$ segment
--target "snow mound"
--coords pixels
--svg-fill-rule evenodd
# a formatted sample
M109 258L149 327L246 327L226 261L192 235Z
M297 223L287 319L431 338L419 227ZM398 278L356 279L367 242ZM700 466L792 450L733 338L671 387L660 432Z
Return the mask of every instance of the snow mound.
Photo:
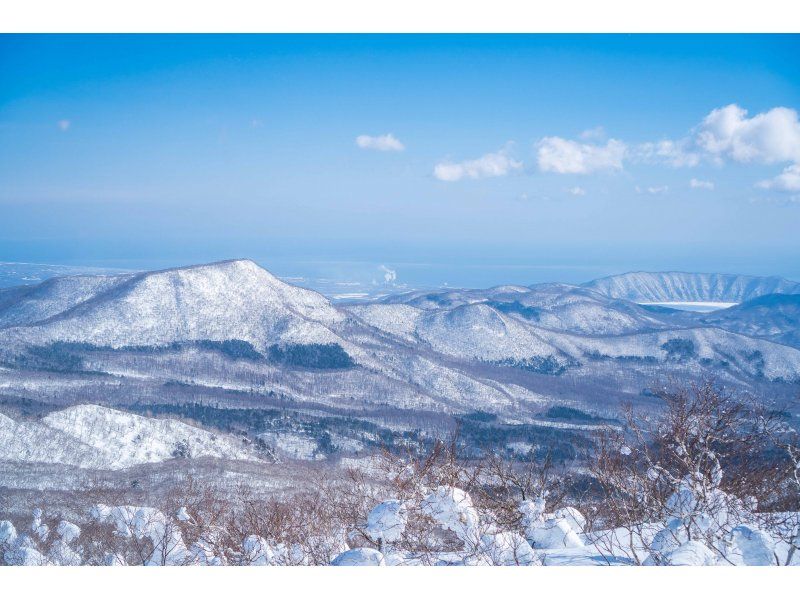
M776 542L768 532L748 525L739 525L731 531L731 545L725 557L736 565L767 566L776 564L775 551Z
M336 556L331 563L332 566L385 566L385 561L382 553L372 548L363 547L349 550Z
M545 498L539 498L535 500L527 500L520 503L519 510L523 514L522 522L526 538L535 549L551 549L580 548L585 545L579 534L585 524L585 517L576 509L569 507L557 510L555 514L545 514Z
M447 486L440 486L423 500L421 504L422 511L433 519L443 528L454 532L461 540L470 545L476 545L479 540L479 515L468 493L458 488Z
M668 566L705 566L717 564L717 556L706 545L699 541L695 540L690 540L663 554L658 561L649 556L643 564L649 566L658 564Z
M519 533L508 531L484 535L481 540L481 553L491 565L508 566L524 566L539 565L540 561L530 544Z
M374 541L395 542L400 539L407 523L407 508L404 503L395 499L382 502L378 505L368 514L366 532Z

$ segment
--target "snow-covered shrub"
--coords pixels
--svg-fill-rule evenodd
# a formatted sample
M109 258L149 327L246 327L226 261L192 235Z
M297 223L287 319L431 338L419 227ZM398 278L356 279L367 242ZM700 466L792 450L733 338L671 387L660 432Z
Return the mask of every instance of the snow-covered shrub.
M750 525L743 524L734 528L730 534L724 556L727 561L735 565L765 566L779 564L776 555L776 540L766 531Z
M168 520L162 512L152 507L132 506L118 506L114 507L98 504L91 510L92 517L97 521L112 526L115 534L123 538L133 538L137 540L148 540L150 545L139 554L145 565L178 565L185 564L191 560L192 555L187 549L179 529L176 524Z
M78 539L81 533L80 527L73 523L63 520L57 525L56 532L61 539L68 544Z
M489 565L512 566L527 566L540 564L540 560L531 546L523 536L513 531L505 531L492 534L485 534L481 539L481 546L480 555Z
M2 520L0 523L0 547L13 543L17 536L16 528L11 521L6 520Z
M644 561L643 565L692 566L696 566L713 565L717 563L717 555L713 552L704 544L697 540L690 540L661 554L656 558L652 555Z
M709 383L702 385L659 394L665 405L665 411L656 418L642 417L631 411L627 414L625 430L607 430L599 435L597 451L590 463L593 475L603 489L604 499L597 507L601 525L625 531L605 535L610 543L598 542L598 549L609 555L623 554L634 563L673 563L690 553L694 560L710 560L700 557L699 543L725 563L743 564L741 557L728 558L738 537L732 531L742 524L762 531L766 520L755 509L778 505L785 496L786 463L775 462L776 444L765 431L770 429L773 415L755 404L737 400Z
M382 502L372 509L367 518L366 534L374 541L378 542L381 546L385 543L390 543L397 542L401 537L406 527L408 519L408 510L404 502L396 499L391 499Z
M719 488L722 477L721 468L713 468L711 480L697 472L684 478L675 491L665 502L666 516L663 527L654 535L647 564L672 564L677 558L675 554L688 558L688 549L680 551L685 545L694 547L695 560L700 559L699 544L712 553L714 558L703 564L725 563L737 565L753 564L760 565L775 563L776 541L765 531L758 528L756 514L748 510L747 503L729 495Z
M15 540L10 543L4 554L4 560L7 565L16 566L42 566L51 564L47 557L37 550L34 540L26 534L22 534L17 536Z
M49 532L49 526L42 522L43 513L42 509L36 508L33 512L33 519L31 525L31 530L34 536L38 538L41 542L47 539Z
M349 549L335 557L331 563L334 566L385 566L385 560L382 553L374 549L366 547Z
M480 520L478 512L474 506L470 495L461 489L448 486L440 486L426 497L421 504L421 510L445 529L453 531L460 540L471 546L477 545L480 540Z
M561 519L565 520L576 534L583 534L586 524L586 519L582 513L577 509L571 506L567 506L556 510L553 515L557 519Z
M522 514L522 523L526 537L533 547L539 549L576 548L585 545L576 530L582 530L586 520L580 512L573 508L560 509L551 514L545 513L546 504L545 499L540 497L534 500L523 501L520 505L519 509Z
M185 506L181 506L177 511L174 517L179 521L183 522L187 522L192 521L192 518Z
M286 547L282 545L275 546L263 538L257 535L251 534L244 539L242 544L243 560L243 564L255 566L279 565L285 557L286 553Z

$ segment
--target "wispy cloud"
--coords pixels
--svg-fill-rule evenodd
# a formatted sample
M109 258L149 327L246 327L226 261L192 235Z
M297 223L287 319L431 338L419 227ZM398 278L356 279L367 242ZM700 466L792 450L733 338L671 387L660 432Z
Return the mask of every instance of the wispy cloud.
M539 169L544 172L552 172L562 174L587 174L598 171L621 170L626 152L626 145L621 141L614 139L610 139L603 145L583 143L558 137L545 137L537 143L537 158Z
M765 189L772 189L781 191L794 192L800 191L800 164L792 164L784 169L782 173L771 179L763 180L756 184L757 187Z
M510 157L505 149L492 153L488 153L476 159L459 162L442 161L434 167L434 176L441 181L454 182L465 178L476 179L505 176L515 171L522 170L523 163Z
M568 189L567 190L568 193L575 196L582 196L586 195L586 191L583 187L577 186L575 186Z
M712 190L715 188L715 184L711 181L702 180L695 178L691 178L689 184L691 188L695 189L699 189Z
M635 188L636 193L640 194L644 193L652 195L659 195L666 194L669 190L669 186L663 185L665 186L649 186L644 188L637 186Z
M651 163L663 163L676 168L697 166L701 161L701 154L694 150L690 139L687 138L679 140L662 140L655 142L649 142L638 144L632 152L632 159L639 161Z
M592 128L584 130L580 135L580 138L584 140L600 140L606 138L606 132L604 126L597 126Z
M382 151L402 151L406 148L404 144L390 133L377 136L363 135L359 135L356 139L357 146L363 149L368 149Z
M57 122L57 126L62 132L66 132L71 126L71 121L67 119L62 119L58 121Z
M749 199L749 203L754 204L763 204L781 206L800 206L800 194L794 195L784 195L778 196L774 195L767 197L753 197Z

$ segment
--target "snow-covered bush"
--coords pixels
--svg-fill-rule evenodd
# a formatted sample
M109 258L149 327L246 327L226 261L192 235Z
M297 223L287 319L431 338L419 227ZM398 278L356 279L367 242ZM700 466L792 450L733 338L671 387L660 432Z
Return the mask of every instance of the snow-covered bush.
M129 538L149 542L139 555L145 565L182 565L191 560L191 554L186 547L177 524L169 519L160 511L152 507L132 506L110 506L99 504L92 509L91 514L96 521L112 526L115 534L123 538Z
M395 499L390 499L379 504L370 511L367 520L366 532L369 537L380 545L396 542L400 539L406 527L408 518L408 510L406 506L402 501Z
M255 566L261 566L278 565L285 558L286 548L284 545L273 545L263 538L257 535L251 534L244 539L242 544L243 564Z
M461 489L448 486L441 486L424 498L421 504L421 511L429 516L443 528L454 532L459 539L469 546L476 546L480 540L480 517L472 502L471 496Z
M518 508L522 514L522 523L526 537L533 547L539 549L572 548L582 547L584 543L578 534L582 531L585 519L581 513L575 508L568 508L560 509L550 515L545 513L546 502L544 498L540 497L535 500L523 501Z
M0 523L0 547L13 543L17 536L17 533L15 527L11 521L6 520L2 520Z
M695 540L689 540L667 551L662 553L656 559L652 554L642 564L647 565L688 566L695 566L714 565L717 561L716 555L706 545L699 541Z
M335 557L331 563L334 566L385 566L385 560L382 553L374 549L366 547L355 548L342 553Z
M534 550L525 538L517 532L509 531L503 531L492 534L488 533L481 538L480 555L487 564L505 566L522 566L539 565L540 561Z
M744 560L736 555L740 535L732 531L740 525L765 533L763 517L756 512L757 508L777 503L785 493L785 463L775 463L775 444L764 430L772 416L755 405L737 400L709 384L662 394L666 410L656 418L643 418L631 411L627 417L625 430L609 430L600 435L596 454L592 461L592 473L603 489L605 499L596 507L600 515L592 527L620 528L617 532L605 535L596 545L607 555L624 555L633 563L673 564L681 560L744 564ZM757 533L763 552L776 551L776 542L766 546L767 537ZM714 555L713 560L700 548L700 544Z

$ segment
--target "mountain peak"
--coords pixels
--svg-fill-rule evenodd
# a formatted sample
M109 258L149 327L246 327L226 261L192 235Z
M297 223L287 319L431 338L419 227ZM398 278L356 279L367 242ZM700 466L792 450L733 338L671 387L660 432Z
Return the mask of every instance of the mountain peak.
M65 297L56 284L40 296L31 298L25 306L25 316L6 319L4 311L0 308L0 326L31 342L68 341L115 347L137 345L160 345L192 340L243 340L261 348L277 343L338 343L338 336L332 330L345 318L325 297L313 291L285 283L250 260L240 259L112 277L103 285L82 284L80 291Z

